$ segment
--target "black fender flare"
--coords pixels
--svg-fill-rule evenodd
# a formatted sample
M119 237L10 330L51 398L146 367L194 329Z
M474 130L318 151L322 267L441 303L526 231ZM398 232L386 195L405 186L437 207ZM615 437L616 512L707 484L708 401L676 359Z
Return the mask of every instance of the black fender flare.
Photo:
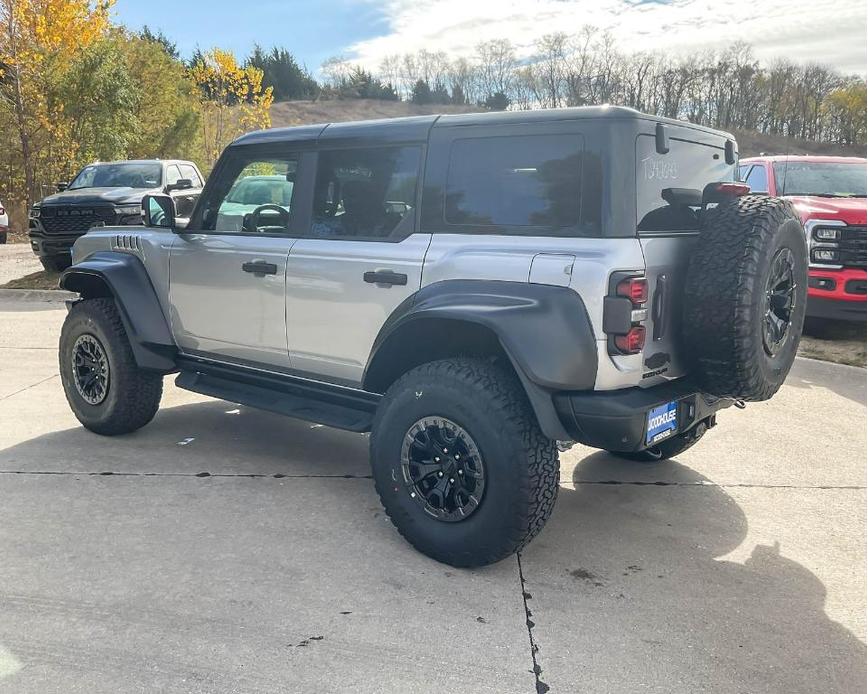
M554 407L552 396L553 392L593 390L597 371L597 345L586 309L580 295L567 287L495 280L445 280L424 287L399 305L382 327L373 345L363 378L364 389L382 392L396 361L394 356L410 346L400 344L410 325L428 319L445 319L479 325L494 334L516 371L545 434L554 439L569 439Z
M83 299L99 297L112 297L116 303L137 363L140 368L169 373L176 370L175 357L177 353L177 347L153 285L141 260L132 254L108 251L102 251L93 254L63 272L59 281L60 288L79 294Z

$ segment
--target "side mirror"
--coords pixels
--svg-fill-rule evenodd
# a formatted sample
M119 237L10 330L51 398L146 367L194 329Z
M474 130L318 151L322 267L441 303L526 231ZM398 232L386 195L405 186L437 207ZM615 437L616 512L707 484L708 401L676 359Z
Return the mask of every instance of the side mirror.
M143 213L146 227L161 228L175 229L175 208L174 201L169 195L145 195L142 201Z
M55 184L56 186L56 191L58 192L62 192L67 189L68 185L68 182L59 182Z
M185 190L194 188L193 181L190 179L180 179L174 183L166 185L164 190L167 193L178 190Z

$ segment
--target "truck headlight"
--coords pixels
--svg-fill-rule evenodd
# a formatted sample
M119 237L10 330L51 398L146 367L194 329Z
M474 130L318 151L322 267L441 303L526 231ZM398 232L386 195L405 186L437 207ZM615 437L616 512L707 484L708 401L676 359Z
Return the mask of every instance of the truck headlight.
M809 253L809 266L830 269L836 269L841 267L841 253L840 248L842 228L846 226L845 222L837 220L811 219L805 222L805 228Z
M117 214L121 216L136 215L140 214L142 209L140 205L131 206L127 206L117 207L116 210Z
M839 229L827 227L816 227L813 232L814 238L818 240L830 241L834 241L838 239L840 235Z
M41 211L39 207L33 207L29 212L29 218L32 219L37 219L40 217L40 213Z
M811 252L811 260L818 263L837 263L839 260L839 251L836 249L820 247L814 247Z

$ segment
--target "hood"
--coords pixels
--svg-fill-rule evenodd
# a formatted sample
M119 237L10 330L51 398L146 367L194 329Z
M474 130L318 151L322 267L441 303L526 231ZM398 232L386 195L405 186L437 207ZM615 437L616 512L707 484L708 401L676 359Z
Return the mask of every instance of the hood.
M85 188L65 191L48 196L41 201L40 205L95 204L120 204L131 203L136 204L141 203L142 198L148 193L161 192L157 189L143 189L127 187L119 187L117 188Z
M832 198L812 196L787 196L800 216L803 223L810 219L820 219L839 220L849 225L866 225L866 198Z

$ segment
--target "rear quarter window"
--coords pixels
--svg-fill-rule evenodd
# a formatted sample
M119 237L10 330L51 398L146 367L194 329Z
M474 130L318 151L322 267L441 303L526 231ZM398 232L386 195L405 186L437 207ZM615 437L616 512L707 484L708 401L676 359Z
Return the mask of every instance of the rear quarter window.
M464 233L541 235L599 235L599 215L589 224L583 218L582 184L584 151L583 136L576 135L559 135L498 136L455 140L451 146L445 193L444 218L446 224ZM592 227L593 234L584 227Z
M725 148L670 138L669 153L659 154L656 150L655 138L650 135L640 135L636 140L637 190L637 227L640 232L695 230L699 228L698 206L690 206L679 201L685 197L676 193L680 189L702 191L706 184L713 182L736 180L736 167L725 163Z

